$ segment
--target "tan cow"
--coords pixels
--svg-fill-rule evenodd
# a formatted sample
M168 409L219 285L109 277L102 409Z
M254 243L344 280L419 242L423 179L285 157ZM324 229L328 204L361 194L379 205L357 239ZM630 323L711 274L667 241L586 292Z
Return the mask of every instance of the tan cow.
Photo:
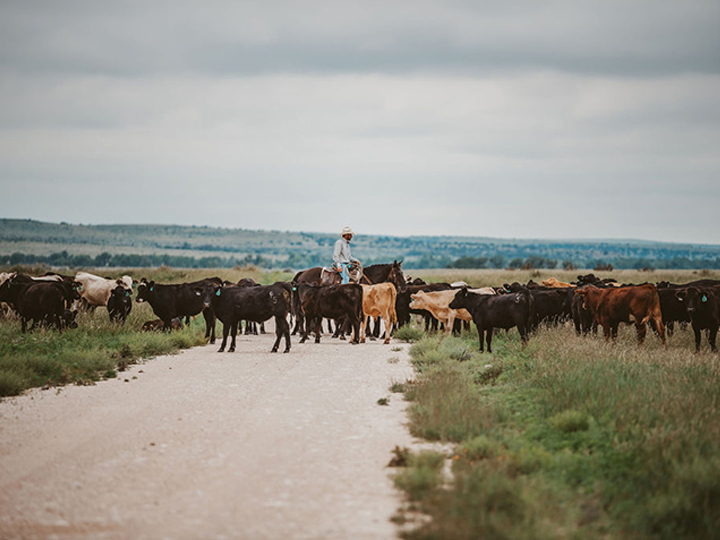
M368 317L382 317L385 324L385 336L384 344L389 344L392 328L397 325L396 304L397 292L395 286L391 283L381 283L373 285L362 285L363 291L363 310L364 316L361 325L361 343L365 343L366 333L366 326Z
M569 283L558 281L555 277L551 277L541 282L544 286L548 287L557 288L568 288L575 286Z
M126 288L132 291L133 285L133 281L131 277L126 275L117 280L100 277L86 272L78 272L74 279L82 285L81 292L81 302L84 307L94 308L98 306L106 306L112 290L119 286Z
M466 309L453 309L448 306L455 297L455 296L460 289L450 289L452 290L428 292L419 291L411 296L412 301L410 305L410 309L419 309L428 311L445 326L445 334L451 334L455 319L459 318L464 321L470 322L473 320L471 315ZM496 294L495 290L490 287L475 289L467 289L471 292L479 294L492 295Z

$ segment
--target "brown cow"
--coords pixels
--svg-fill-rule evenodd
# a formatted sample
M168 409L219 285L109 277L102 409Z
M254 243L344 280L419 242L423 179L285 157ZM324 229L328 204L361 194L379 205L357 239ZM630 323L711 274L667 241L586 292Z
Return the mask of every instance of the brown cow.
M555 277L551 277L541 282L543 286L554 288L570 288L575 286L571 284L557 280Z
M665 328L663 323L659 297L655 284L644 284L643 285L601 289L591 286L576 290L575 294L583 297L583 307L589 310L603 328L605 338L615 341L617 337L619 323L635 323L639 344L643 343L647 330L646 325L649 321L656 330L663 344L666 345Z
M385 323L385 337L384 344L390 344L390 335L393 327L397 325L397 318L395 306L397 293L395 286L391 283L380 283L373 285L361 285L363 289L363 309L364 315L361 325L361 337L360 342L365 344L366 338L366 326L368 317L381 317Z

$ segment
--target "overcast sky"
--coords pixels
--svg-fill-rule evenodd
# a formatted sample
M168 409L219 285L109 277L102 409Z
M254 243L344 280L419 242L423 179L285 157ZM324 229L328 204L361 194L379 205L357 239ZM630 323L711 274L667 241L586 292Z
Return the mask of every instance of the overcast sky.
M492 236L508 238L626 238L720 244L720 2L687 0L511 1L507 2L339 1L19 1L0 2L0 217L76 223L164 223L333 233L348 224L359 234Z

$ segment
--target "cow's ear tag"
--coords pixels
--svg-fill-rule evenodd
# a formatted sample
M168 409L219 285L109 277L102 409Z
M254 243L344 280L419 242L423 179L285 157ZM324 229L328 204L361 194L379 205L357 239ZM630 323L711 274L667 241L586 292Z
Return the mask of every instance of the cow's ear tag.
M221 294L221 289L218 289L215 294L219 297Z
M708 298L706 295L703 295L702 298L702 302L707 302Z
M151 293L154 289L154 286L150 286L149 290Z

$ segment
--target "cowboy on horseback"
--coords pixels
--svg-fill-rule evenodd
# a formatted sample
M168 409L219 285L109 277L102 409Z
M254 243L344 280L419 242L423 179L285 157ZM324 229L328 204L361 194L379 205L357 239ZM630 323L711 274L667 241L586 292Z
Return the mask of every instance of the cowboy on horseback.
M350 245L354 233L350 227L345 226L340 234L341 238L337 240L334 247L333 262L333 268L341 274L343 284L349 283L350 279L350 275L347 268L352 264L360 266L360 261L351 256Z

